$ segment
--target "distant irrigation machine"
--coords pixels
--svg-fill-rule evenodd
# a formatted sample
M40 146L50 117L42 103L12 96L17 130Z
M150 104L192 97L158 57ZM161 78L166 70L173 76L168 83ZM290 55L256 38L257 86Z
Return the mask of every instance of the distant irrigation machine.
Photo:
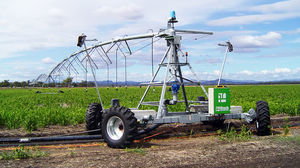
M162 29L158 32L153 32L139 35L127 36L96 44L88 48L85 42L92 40L87 40L84 34L79 36L77 46L85 48L75 53L56 66L48 76L47 80L54 80L55 73L64 70L68 72L72 71L77 72L73 65L75 61L86 73L89 66L93 76L99 99L99 103L93 103L88 106L86 113L86 128L90 131L97 130L102 136L104 140L110 147L117 148L123 148L129 146L133 141L142 135L157 128L162 124L175 123L213 123L217 125L223 124L224 120L229 119L244 119L249 123L256 123L256 126L258 135L266 135L270 134L270 117L268 103L264 101L258 101L256 104L256 110L250 109L247 113L243 113L242 106L230 106L230 89L224 86L220 86L220 82L222 75L227 54L233 50L232 43L228 42L218 45L226 47L226 50L219 79L218 84L215 88L209 88L207 92L192 68L187 58L188 54L181 51L181 43L182 37L178 34L207 35L212 35L212 32L184 30L179 30L174 28L174 24L177 22L174 11L172 11L166 29ZM110 109L103 109L103 106L94 70L98 68L90 53L98 53L101 58L107 66L112 63L108 54L113 48L122 52L125 58L125 69L126 67L126 57L124 50L133 55L129 42L140 39L152 39L153 46L153 38L166 39L167 48L155 72L152 67L152 78L149 83L144 83L147 87L136 108L129 108L121 106L118 99L112 99ZM190 83L197 86L204 91L205 96L199 96L197 100L188 100L185 85ZM160 86L162 87L159 101L145 101L145 98L152 86ZM184 102L185 110L181 112L172 112L168 110L168 106L174 106ZM183 76L182 67L185 66L198 81ZM141 105L146 105L156 107L157 111L153 110L140 110ZM162 82L155 81L160 70L165 74ZM172 99L170 100L165 98L167 88L172 92ZM78 55L84 54L85 65ZM178 94L183 94L183 100L178 100ZM152 56L152 64L153 66L153 54Z

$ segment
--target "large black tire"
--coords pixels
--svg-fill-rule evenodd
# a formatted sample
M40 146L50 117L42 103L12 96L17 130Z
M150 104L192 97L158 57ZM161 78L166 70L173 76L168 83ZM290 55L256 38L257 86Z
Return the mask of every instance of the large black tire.
M114 106L109 109L105 110L103 114L102 127L102 135L104 140L107 144L109 147L116 148L124 148L129 146L133 141L137 134L137 120L134 115L134 114L130 109L125 107Z
M256 102L256 113L257 117L256 122L257 135L261 136L270 135L271 132L270 127L271 125L270 116L268 103L265 101L260 101Z
M86 125L86 130L90 131L92 130L101 129L102 111L102 106L98 103L93 103L89 105L86 112L86 119L85 117ZM88 132L88 134L93 135L97 134L101 134L101 130L97 130L99 131Z

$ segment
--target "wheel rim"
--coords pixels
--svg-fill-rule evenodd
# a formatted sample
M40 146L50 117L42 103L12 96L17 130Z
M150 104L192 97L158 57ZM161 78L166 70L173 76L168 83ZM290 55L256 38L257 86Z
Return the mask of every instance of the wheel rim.
M117 116L113 116L108 120L107 125L107 132L109 137L114 140L118 140L123 136L124 132L124 124L122 120L118 117Z

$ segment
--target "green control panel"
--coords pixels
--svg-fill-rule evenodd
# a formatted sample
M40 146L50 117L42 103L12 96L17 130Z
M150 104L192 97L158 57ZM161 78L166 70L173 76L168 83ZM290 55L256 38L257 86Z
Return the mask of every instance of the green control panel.
M231 108L230 107L230 89L228 88L209 88L209 113L212 114L226 114L230 113Z

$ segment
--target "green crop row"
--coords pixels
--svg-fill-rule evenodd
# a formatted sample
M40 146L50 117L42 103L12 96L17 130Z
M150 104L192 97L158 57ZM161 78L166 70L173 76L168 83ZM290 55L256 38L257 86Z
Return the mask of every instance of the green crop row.
M59 93L57 89L52 88L50 89L46 88L40 89L36 88L34 89L0 89L0 128L5 127L9 129L13 129L22 127L29 131L50 125L75 125L84 122L86 108L90 103L99 102L96 90L95 88L89 88L86 93L84 88L60 88L65 93ZM260 85L256 86L230 86L231 92L231 105L242 105L245 112L251 108L255 108L256 101L261 100L265 100L269 102L270 110L271 114L285 113L291 115L299 115L300 111L300 85ZM114 88L100 88L101 97L103 102L104 108L109 108L111 99L118 98L121 105L132 108L136 107L146 88L132 87L127 88L129 89L119 88L117 92ZM204 96L204 95L200 87L185 87L188 94L188 99L192 100L196 100L198 96ZM161 91L161 87L156 87L154 93L151 87L148 95L145 99L145 101L159 101ZM169 111L183 111L185 108L183 103L175 106L170 106ZM171 99L172 96L171 92L167 92L165 97ZM141 109L151 109L151 106L142 106ZM182 94L179 94L179 100L183 100ZM43 92L39 94L35 91L40 91ZM181 89L179 93L183 93ZM154 109L157 110L156 106Z

